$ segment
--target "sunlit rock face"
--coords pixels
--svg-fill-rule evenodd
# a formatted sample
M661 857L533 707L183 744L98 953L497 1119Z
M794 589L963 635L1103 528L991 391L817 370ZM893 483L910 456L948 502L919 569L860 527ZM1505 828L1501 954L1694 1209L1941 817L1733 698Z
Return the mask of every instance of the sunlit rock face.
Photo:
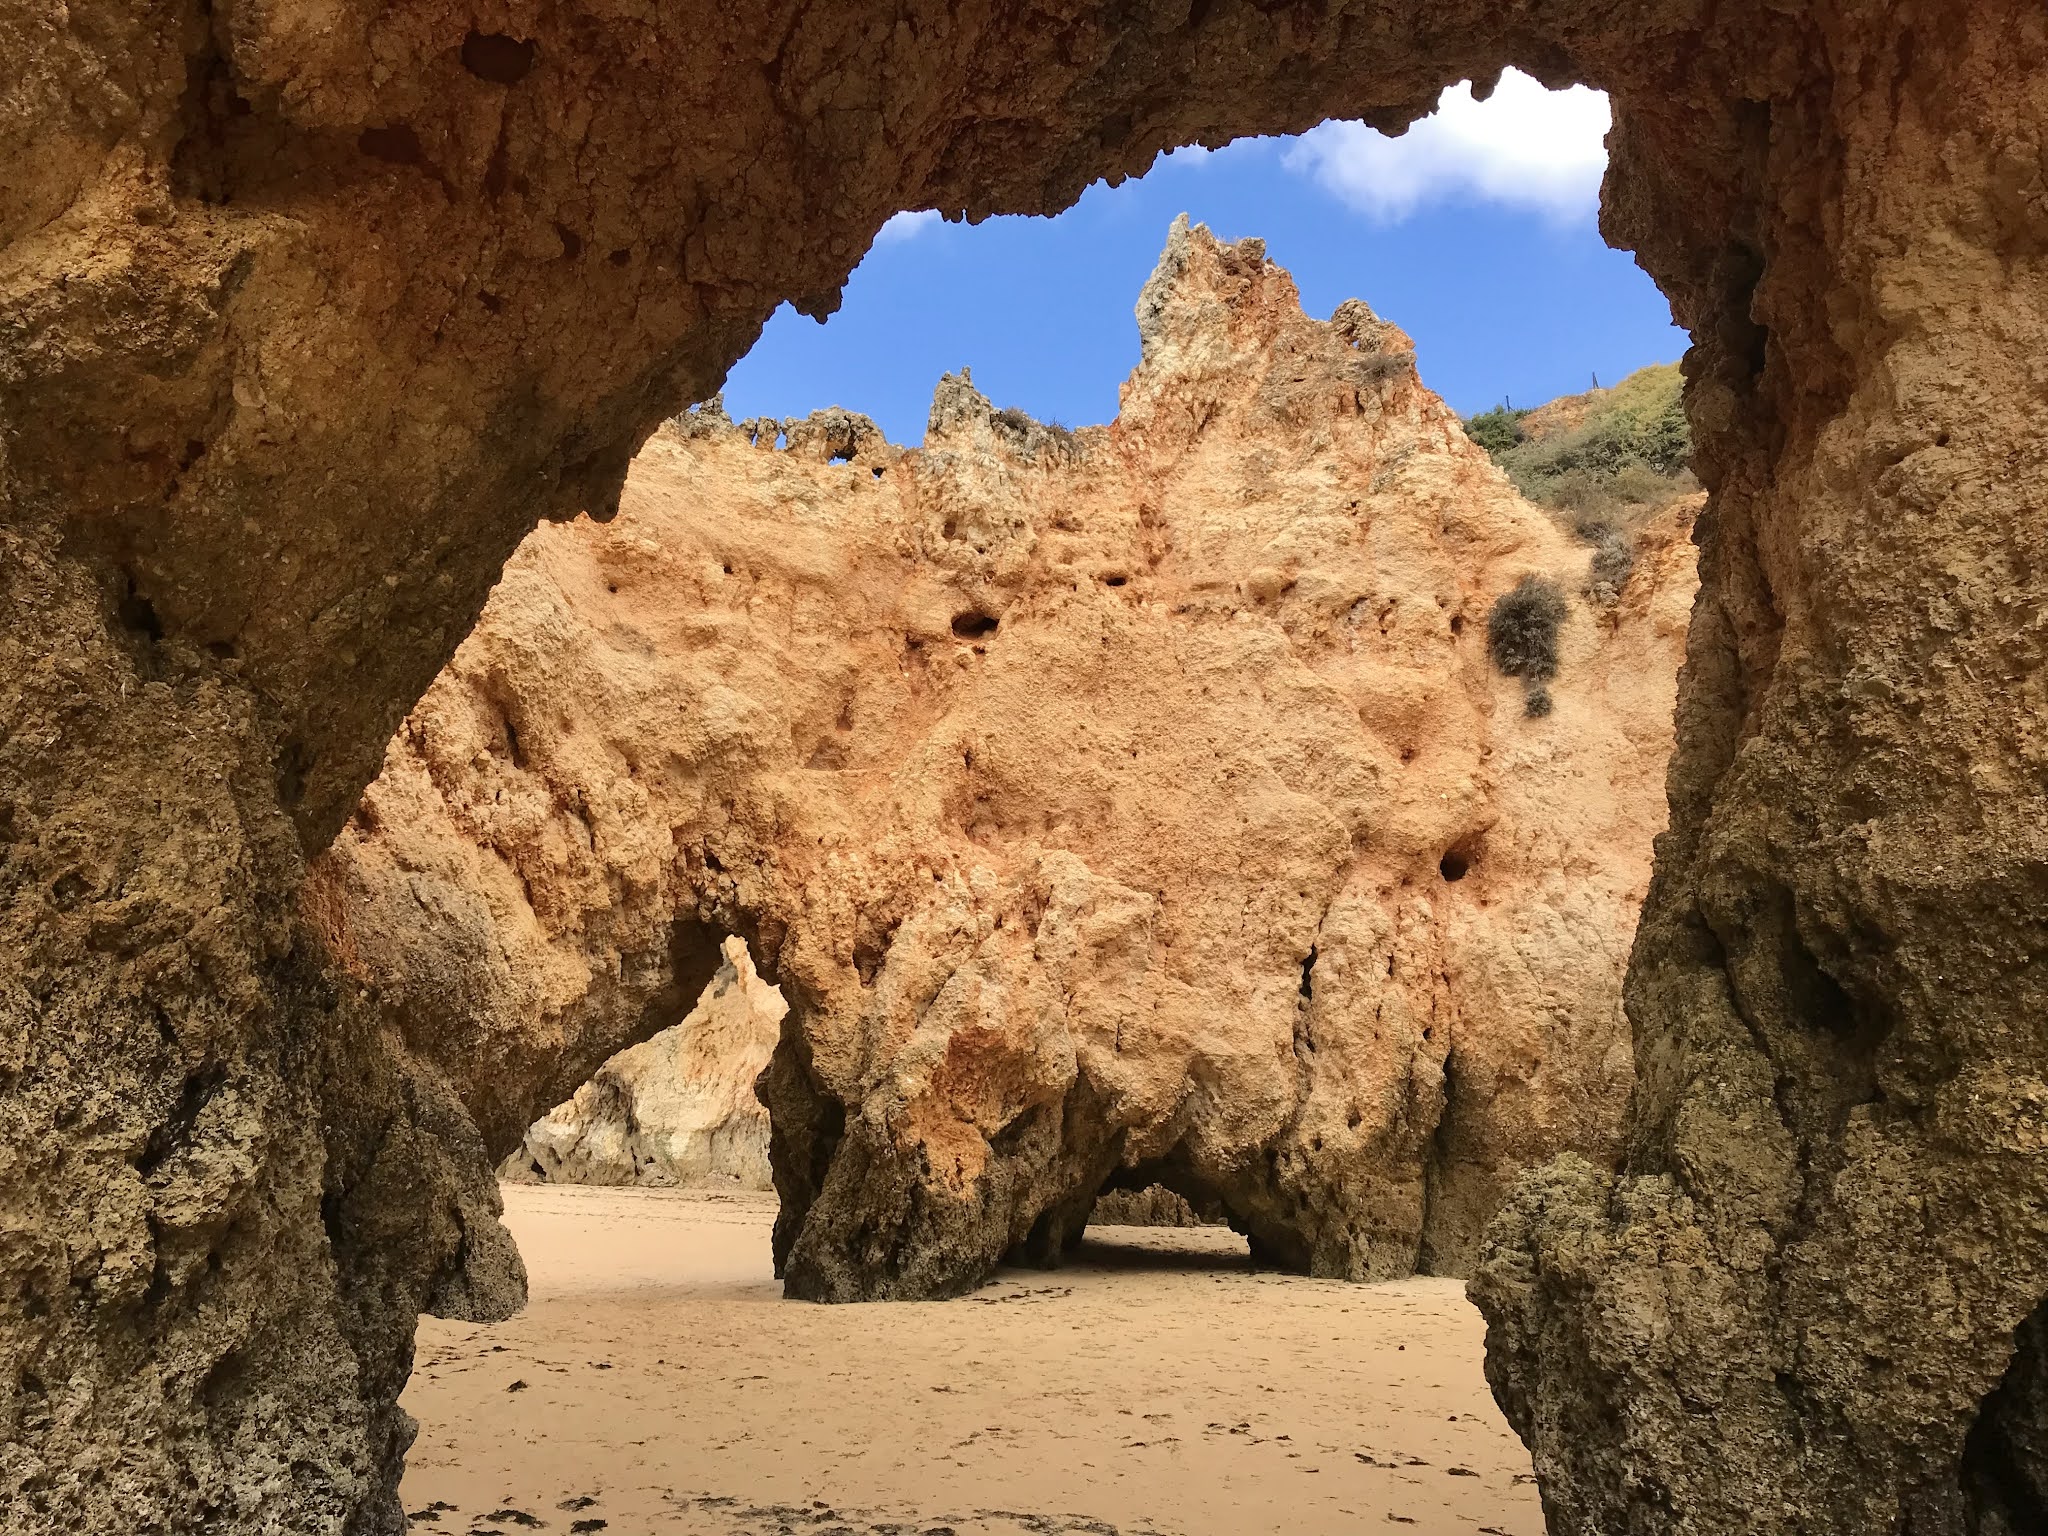
M395 1532L412 1317L422 1303L489 1313L516 1294L489 1206L486 1144L464 1112L490 1096L423 1068L401 1010L334 967L304 867L352 813L391 736L469 630L507 556L539 518L607 511L647 433L716 384L782 299L820 313L891 212L1049 212L1170 145L1356 116L1399 127L1453 81L1518 66L1611 91L1615 117L1603 228L1655 277L1695 341L1685 370L1707 512L1664 838L1627 985L1637 1070L1621 1173L1559 1168L1510 1206L1475 1277L1497 1390L1530 1445L1558 1531L1962 1533L2037 1524L2021 1470L2042 1463L2040 1308L2048 1291L2043 945L2043 478L2048 21L2036 0L1424 3L833 7L393 6L378 0L16 0L0 12L0 1144L0 1499L20 1528ZM671 980L685 1000L715 970L716 933L684 936Z
M741 941L728 938L723 948L724 962L684 1020L610 1058L572 1097L537 1120L500 1167L501 1177L511 1181L664 1187L699 1186L761 1190L770 1189L768 1116L753 1089L773 1047L786 1008L778 991L759 978Z
M643 1031L703 934L745 933L793 1004L761 1093L773 1112L779 1259L792 1294L833 1300L951 1294L977 1285L1004 1254L1055 1261L1106 1184L1163 1184L1235 1222L1273 1263L1351 1279L1462 1270L1514 1175L1564 1149L1611 1162L1631 1076L1619 984L1658 829L1678 654L1693 586L1688 506L1655 524L1619 603L1586 599L1589 552L1517 495L1418 378L1410 341L1355 300L1317 323L1257 241L1230 246L1180 224L1137 305L1143 354L1113 426L1068 432L992 406L963 376L941 382L922 449L904 453L844 411L777 428L700 411L656 438L635 466L618 519L539 531L515 558L476 631L400 733L380 779L320 872L350 894L349 948L369 982L460 1049L439 1059L478 1090L483 1124L515 1084L555 1092L554 1066ZM1488 661L1487 614L1498 594L1534 573L1570 592L1549 716ZM578 1100L618 1128L601 1076Z

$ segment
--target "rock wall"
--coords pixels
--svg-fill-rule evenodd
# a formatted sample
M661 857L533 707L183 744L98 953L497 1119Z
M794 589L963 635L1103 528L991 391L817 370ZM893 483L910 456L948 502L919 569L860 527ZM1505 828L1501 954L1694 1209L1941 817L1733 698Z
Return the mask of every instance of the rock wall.
M723 947L724 963L684 1020L610 1058L570 1099L536 1121L500 1167L500 1177L511 1181L660 1186L726 1184L757 1190L770 1189L768 1115L753 1091L755 1080L766 1065L786 1009L778 991L760 979L742 942L729 938Z
M1489 1318L1488 1373L1511 1420L1534 1450L1552 1530L1562 1536L1646 1532L2007 1532L2048 1525L2041 1308L2048 1293L2048 1032L2048 822L2045 818L2048 570L2039 559L2048 420L2040 352L2048 317L2048 15L1977 2L1946 7L1932 30L1904 11L1816 10L1805 56L1829 84L1760 107L1738 161L1768 207L1724 248L1726 299L1696 314L1687 395L1708 509L1670 783L1671 815L1627 980L1638 1077L1620 1178L1567 1159L1525 1185L1495 1227L1471 1291ZM1653 271L1670 239L1644 236Z
M2048 1169L2035 1133L2043 1078L2042 562L2035 555L2043 465L2048 23L2036 1L1608 0L1065 5L611 6L576 0L392 7L377 0L0 0L0 644L0 1197L0 1500L23 1528L393 1531L412 1311L494 1250L481 1141L462 1132L460 1103L491 1098L468 1074L428 1084L394 1012L333 974L299 902L302 870L350 814L396 727L466 634L504 560L537 518L607 510L643 437L685 400L706 398L782 298L819 314L890 212L1049 212L1170 146L1353 116L1398 129L1454 80L1520 67L1609 89L1616 105L1602 227L1652 272L1695 341L1685 372L1708 510L1665 838L1628 986L1638 1070L1622 1178L1576 1171L1532 1188L1479 1276L1499 1391L1532 1448L1556 1530L1720 1532L2025 1528L2026 1465L2038 1465ZM712 966L686 942L679 988Z
M402 730L381 777L316 877L342 894L360 975L459 1053L490 1058L493 1098L529 1086L510 1064L643 1031L675 988L677 934L744 933L793 1005L761 1093L773 1110L778 1259L791 1294L826 1299L952 1294L978 1284L1005 1254L1055 1261L1106 1184L1162 1184L1232 1219L1273 1263L1350 1278L1461 1271L1514 1175L1566 1148L1611 1161L1630 1078L1619 981L1649 870L1692 567L1688 508L1665 516L1618 601L1571 600L1551 715L1536 720L1486 655L1493 600L1531 572L1583 591L1590 553L1519 496L1418 378L1409 340L1355 300L1316 323L1257 241L1229 247L1181 223L1137 304L1143 355L1114 425L1068 433L995 408L963 376L940 383L923 449L904 453L848 413L734 427L713 409L682 418L640 456L617 520L539 531L515 557L475 632Z

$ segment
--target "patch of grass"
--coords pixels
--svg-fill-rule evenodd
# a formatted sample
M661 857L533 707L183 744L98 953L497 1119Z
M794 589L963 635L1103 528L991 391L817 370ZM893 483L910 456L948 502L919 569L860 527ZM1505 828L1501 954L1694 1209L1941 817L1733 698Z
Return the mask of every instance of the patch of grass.
M1589 599L1606 607L1618 602L1635 566L1635 531L1651 514L1699 488L1690 470L1691 440L1682 402L1682 377L1677 364L1639 369L1613 388L1561 399L1531 412L1499 407L1466 421L1467 436L1486 450L1528 499L1545 508L1592 552L1585 591Z
M1056 419L1041 423L1020 407L1010 406L992 411L991 421L1000 433L1007 437L1016 450L1034 459L1048 456L1074 458L1082 453L1082 440L1075 431Z

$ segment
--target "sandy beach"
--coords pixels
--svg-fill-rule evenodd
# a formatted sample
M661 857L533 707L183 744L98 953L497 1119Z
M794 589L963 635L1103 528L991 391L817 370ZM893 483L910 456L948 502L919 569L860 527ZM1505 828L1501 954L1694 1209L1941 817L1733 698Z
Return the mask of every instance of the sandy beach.
M597 1188L507 1186L507 1219L530 1265L532 1302L522 1316L491 1328L422 1318L416 1372L403 1402L421 1424L403 1488L414 1531L453 1535L533 1529L626 1536L803 1532L818 1536L1061 1536L1225 1536L1388 1528L1429 1536L1538 1536L1542 1527L1527 1457L1490 1399L1481 1374L1482 1324L1455 1281L1419 1280L1363 1287L1252 1271L1238 1237L1220 1229L1095 1228L1076 1262L1057 1272L1009 1271L972 1296L950 1302L823 1307L782 1300L769 1263L773 1198Z

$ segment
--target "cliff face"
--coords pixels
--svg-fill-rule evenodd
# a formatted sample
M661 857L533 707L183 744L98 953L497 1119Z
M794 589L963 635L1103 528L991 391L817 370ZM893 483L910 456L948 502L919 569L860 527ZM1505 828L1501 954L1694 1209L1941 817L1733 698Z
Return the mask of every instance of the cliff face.
M761 1091L773 1111L778 1253L792 1294L836 1299L944 1294L973 1286L1005 1252L1056 1259L1106 1183L1162 1183L1230 1216L1274 1262L1352 1278L1462 1269L1515 1172L1564 1148L1610 1158L1631 1076L1618 990L1661 808L1678 649L1694 578L1682 509L1654 532L1618 605L1570 600L1551 715L1537 720L1486 657L1489 605L1528 573L1584 589L1589 554L1518 496L1417 378L1408 339L1353 301L1319 324L1256 241L1231 247L1178 225L1138 305L1144 355L1113 426L1067 433L994 408L962 377L940 384L923 450L904 454L845 412L775 428L688 416L641 455L616 522L541 530L516 556L477 630L413 716L316 880L346 893L347 949L459 1083L499 1147L618 1044L666 1022L697 984L691 960L727 931L746 935L793 1009Z
M754 1092L754 1082L767 1062L786 1008L777 991L759 978L741 941L725 941L722 964L686 1018L612 1057L568 1100L534 1122L499 1171L513 1181L666 1186L717 1183L764 1190L770 1187L767 1114Z

